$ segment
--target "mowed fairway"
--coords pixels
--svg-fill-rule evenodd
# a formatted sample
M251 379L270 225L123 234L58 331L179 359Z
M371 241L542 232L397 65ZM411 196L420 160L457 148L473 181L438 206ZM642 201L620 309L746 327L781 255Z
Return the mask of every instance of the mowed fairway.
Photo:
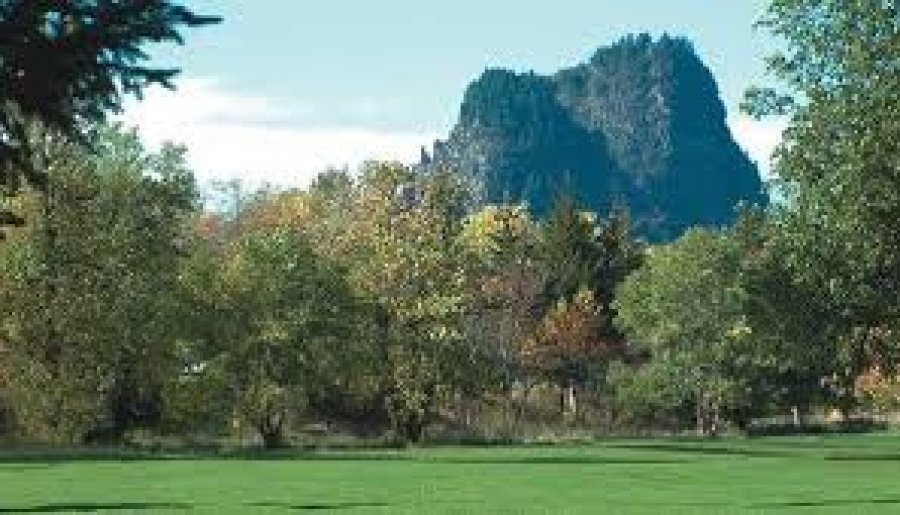
M106 512L157 513L177 512L226 513L330 512L339 513L754 513L773 512L832 513L900 513L900 436L881 435L714 440L615 440L582 446L452 447L399 450L297 452L266 457L198 458L161 457L156 459L48 458L7 451L0 461L0 512L25 513Z

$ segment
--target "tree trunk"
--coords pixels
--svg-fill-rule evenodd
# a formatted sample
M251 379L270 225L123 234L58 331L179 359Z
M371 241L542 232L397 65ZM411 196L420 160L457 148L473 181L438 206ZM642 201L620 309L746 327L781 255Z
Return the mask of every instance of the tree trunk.
M518 418L517 423L520 425L526 421L529 398L531 391L531 385L527 379L523 381L522 388L522 395L518 405L517 414Z
M706 435L705 418L705 410L704 399L701 397L696 404L696 411L695 415L696 429L697 435L702 437Z
M265 449L275 449L283 446L284 441L280 430L269 428L260 428L260 435Z
M846 424L850 422L853 409L857 403L854 395L855 383L855 377L849 372L841 376L837 401L838 406L841 416L841 423Z
M568 399L569 409L570 416L574 419L576 419L578 415L577 394L576 390L574 385L569 384L567 394Z
M284 415L276 411L267 410L257 422L257 430L262 440L264 449L274 449L284 446L284 437L283 433Z
M563 417L566 421L571 421L577 418L577 400L575 387L572 383L568 383L562 387L560 400L561 404L561 410Z
M720 406L718 401L711 401L711 412L709 432L709 436L713 437L717 437L721 428Z
M714 401L710 395L705 393L699 396L697 403L696 420L697 432L698 436L704 437L711 436L715 436L718 430L719 417L718 410L718 403Z
M414 416L407 416L405 420L397 427L397 431L406 444L419 444L424 438L424 433L425 425L421 418L413 415Z

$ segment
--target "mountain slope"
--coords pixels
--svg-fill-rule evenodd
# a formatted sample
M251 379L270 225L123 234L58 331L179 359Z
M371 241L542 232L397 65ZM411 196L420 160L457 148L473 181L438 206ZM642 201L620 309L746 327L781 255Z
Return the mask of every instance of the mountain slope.
M446 165L468 176L483 202L526 201L537 213L547 213L555 193L572 193L593 209L603 213L619 203L628 206L642 234L655 242L674 239L691 225L722 226L733 222L737 203L765 204L766 200L756 166L736 144L726 124L726 112L713 77L685 39L664 37L656 41L644 35L628 37L596 52L589 62L546 76L490 68L466 89L457 124L445 141L436 141L430 166Z

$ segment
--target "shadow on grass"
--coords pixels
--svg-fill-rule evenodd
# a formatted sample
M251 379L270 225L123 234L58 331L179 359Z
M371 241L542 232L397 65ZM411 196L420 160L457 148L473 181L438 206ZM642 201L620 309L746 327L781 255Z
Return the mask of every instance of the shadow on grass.
M337 510L343 510L361 508L368 508L389 507L390 505L386 503L376 502L345 502L325 503L297 504L274 502L245 503L244 506L251 507L277 508L282 509L300 511Z
M68 503L48 504L32 506L26 506L14 508L6 508L0 507L0 513L59 513L113 511L122 511L127 510L131 511L152 510L188 510L193 509L194 505L185 503L159 503L128 502L124 503Z
M368 462L372 461L457 464L523 464L530 465L553 464L563 465L610 464L653 465L687 463L689 459L681 457L662 458L658 457L608 457L592 455L576 456L568 455L550 456L435 456L431 455L421 456L414 454L387 451L363 452L258 451L246 452L185 454L133 453L123 451L104 453L67 453L59 454L29 453L0 455L0 471L19 469L23 471L67 463L86 462L123 462L199 460L275 461L326 462L344 461L351 462ZM645 450L654 450L644 445Z
M808 452L801 452L785 450L759 449L752 449L740 447L705 445L668 444L669 443L653 444L639 443L635 444L611 444L606 447L639 451L666 452L708 455L774 458L797 457L817 456Z
M825 461L852 462L885 461L900 461L900 454L892 453L894 454L870 454L861 453L853 455L847 455L843 454L837 455L830 455L825 457Z
M339 451L335 452L321 452L301 450L281 451L263 451L257 450L213 452L146 452L126 450L103 450L105 451L39 452L16 452L0 453L0 472L19 466L23 471L32 468L47 467L58 464L81 462L132 462L177 461L227 460L244 461L276 461L287 460L310 461L407 461L417 459L412 456L384 451L364 452Z
M764 503L758 503L747 506L751 509L768 509L810 507L831 507L875 505L900 505L900 498L879 498L875 499L838 499L815 501L791 501Z
M458 456L424 455L409 451L438 449L442 447L387 447L354 449L305 447L267 450L252 448L240 449L155 450L120 448L80 448L64 449L38 448L11 449L0 451L0 473L11 471L27 472L31 468L47 467L65 463L82 462L196 461L211 460L262 461L301 461L316 462L339 461L359 462L376 461L397 461L427 463L514 464L659 464L682 463L697 458L714 457L782 458L853 462L880 461L900 461L900 453L893 449L858 447L830 447L822 441L772 441L758 446L751 442L680 437L663 441L609 440L595 444L561 446L562 449L581 448L633 450L633 456L619 457L608 457L592 453L582 456L574 456L563 453L558 456L523 456L509 455L467 456L465 452ZM528 444L511 448L525 449L554 447L538 444Z
M47 463L31 463L21 464L15 463L11 464L0 462L0 473L12 473L25 472L35 470L44 470L48 469L52 466Z
M628 503L627 506L658 509L658 512L664 513L666 509L679 508L715 509L733 511L754 510L787 510L793 508L827 508L900 505L900 498L875 498L873 499L831 499L810 501L798 500L773 501L747 504L739 502L735 503L711 501L707 502L702 501L681 503L657 502L640 502Z
M830 449L826 447L801 447L797 449L791 449L785 446L774 449L753 449L753 448L696 444L658 443L660 444L631 443L633 444L611 444L606 447L639 451L682 453L696 455L719 456L733 456L753 458L795 458L841 462L900 461L900 453L876 453L862 449L850 455L855 450L841 449Z
M634 458L608 458L596 456L542 456L520 457L479 457L471 458L465 457L429 458L421 461L426 463L433 462L448 464L512 464L535 465L589 465L593 464L602 465L650 465L683 464L692 461L685 459L646 459L638 457Z

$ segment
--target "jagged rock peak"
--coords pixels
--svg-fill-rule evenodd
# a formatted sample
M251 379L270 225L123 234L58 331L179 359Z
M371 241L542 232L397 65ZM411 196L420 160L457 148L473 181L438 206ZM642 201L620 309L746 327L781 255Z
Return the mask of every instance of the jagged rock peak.
M756 166L736 144L726 124L726 111L713 76L687 39L664 36L656 40L645 34L624 37L613 45L598 49L588 61L547 76L489 68L465 90L458 121L445 141L436 141L430 165L456 169L477 185L482 202L525 201L539 214L546 212L555 194L569 192L596 211L605 212L614 205L627 204L643 235L655 240L673 239L691 225L722 226L733 222L737 203L765 204L766 199Z

